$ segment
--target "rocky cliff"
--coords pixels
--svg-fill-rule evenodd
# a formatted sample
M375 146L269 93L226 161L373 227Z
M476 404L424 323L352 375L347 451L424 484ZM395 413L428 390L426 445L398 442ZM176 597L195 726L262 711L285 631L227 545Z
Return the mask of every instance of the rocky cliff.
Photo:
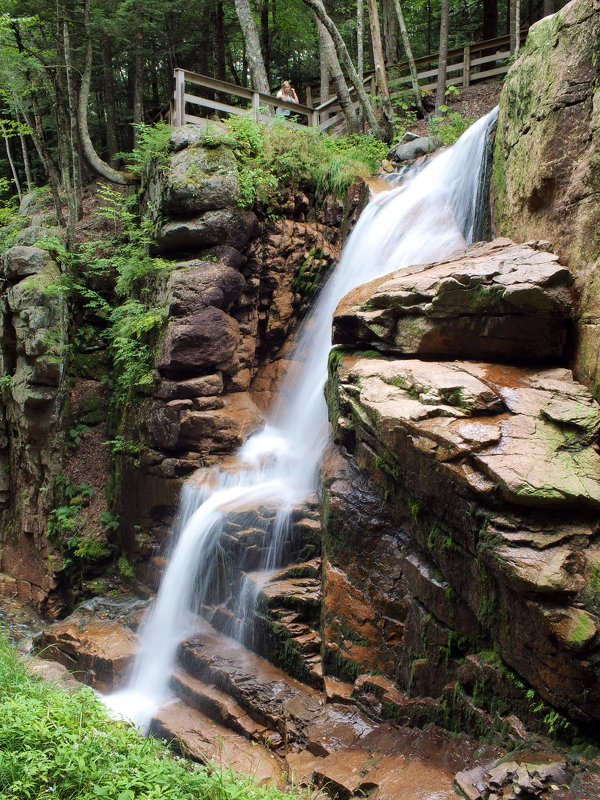
M560 11L532 26L524 49L508 73L501 97L494 165L493 190L494 215L497 231L518 241L541 237L553 242L559 255L575 274L579 296L577 307L578 325L575 368L578 376L591 387L596 397L600 397L600 336L598 274L600 207L600 76L598 61L600 49L600 11L596 0L573 0Z
M558 724L550 706L587 726L598 720L600 546L597 541L600 461L597 446L600 410L585 387L574 381L565 359L571 311L572 276L556 257L535 243L517 246L504 239L470 248L463 259L405 270L359 288L342 301L334 319L334 343L327 394L337 448L324 469L324 642L326 667L346 679L374 670L390 677L407 695L388 688L387 714L415 720L449 718L483 730L490 724L518 731L515 714L534 726Z

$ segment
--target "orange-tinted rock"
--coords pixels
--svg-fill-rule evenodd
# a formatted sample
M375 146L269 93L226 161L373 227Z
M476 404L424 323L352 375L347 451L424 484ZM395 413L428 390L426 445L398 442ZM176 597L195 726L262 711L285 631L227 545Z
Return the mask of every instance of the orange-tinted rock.
M171 320L168 326L162 346L162 351L158 367L165 376L172 378L187 378L200 374L207 368L228 363L234 354L240 340L239 327L233 319L220 309L207 307L189 316Z
M128 671L133 661L137 645L137 637L125 626L115 621L91 619L75 614L62 621L49 626L36 640L36 646L44 657L58 662L66 667L79 680L103 692L107 692L122 686L126 680Z

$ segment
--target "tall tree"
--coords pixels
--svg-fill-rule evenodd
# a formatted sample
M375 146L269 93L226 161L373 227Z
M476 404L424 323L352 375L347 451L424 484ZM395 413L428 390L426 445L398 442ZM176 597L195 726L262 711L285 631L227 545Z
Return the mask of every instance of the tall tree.
M270 89L269 82L262 54L257 27L250 7L249 0L235 0L235 7L242 31L245 47L245 51L254 90L266 94L270 94Z
M447 74L448 33L449 31L449 0L441 0L441 9L438 62L438 74L436 90L435 109L436 114L440 114L440 107L445 104L445 98Z
M498 2L499 0L483 0L482 7L482 35L484 40L495 38L497 35Z
M328 32L333 40L338 57L345 70L348 77L353 85L358 97L359 104L369 127L375 136L384 139L385 135L378 123L366 93L353 64L344 41L335 24L327 14L321 0L304 0L305 4L313 10Z
M367 0L371 35L371 40L373 51L375 74L380 96L382 110L385 121L386 135L391 139L393 128L393 114L392 110L384 55L382 42L377 0Z
M412 87L418 111L424 115L424 110L421 91L418 79L418 73L406 24L400 0L394 0L394 4L406 56L409 66Z
M324 59L336 93L349 132L354 134L358 129L358 121L354 107L346 81L343 74L333 40L331 36L321 21L317 18L317 24L322 45L322 54Z
M360 79L362 82L364 75L364 0L357 0L357 72Z

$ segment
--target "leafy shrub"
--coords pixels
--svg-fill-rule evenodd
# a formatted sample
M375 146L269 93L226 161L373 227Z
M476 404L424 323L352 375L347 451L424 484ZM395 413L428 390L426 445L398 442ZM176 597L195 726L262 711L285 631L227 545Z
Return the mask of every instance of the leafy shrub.
M457 112L449 112L448 106L440 106L441 116L433 116L429 122L429 134L440 139L443 144L449 146L455 143L460 137L471 125L472 121L464 118Z
M133 125L137 133L137 144L132 153L119 153L118 157L122 158L127 162L129 171L136 176L142 176L152 164L160 169L166 167L168 163L169 145L172 131L170 126L165 123L158 123L154 125L138 124Z
M343 196L349 187L357 178L370 176L377 170L386 153L386 146L371 136L351 136L334 139L314 129L299 130L290 126L284 118L279 118L271 124L256 123L247 117L237 116L227 120L227 132L239 164L240 202L241 207L250 207L258 202L268 207L276 203L283 188L309 186L324 194L330 192L339 197Z
M35 800L50 797L60 800L231 800L292 800L301 796L297 793L284 793L272 788L256 786L251 779L238 776L229 771L211 770L176 757L154 738L143 738L138 731L124 723L110 720L98 698L87 687L75 695L68 695L29 676L5 637L0 636L0 796L5 800Z

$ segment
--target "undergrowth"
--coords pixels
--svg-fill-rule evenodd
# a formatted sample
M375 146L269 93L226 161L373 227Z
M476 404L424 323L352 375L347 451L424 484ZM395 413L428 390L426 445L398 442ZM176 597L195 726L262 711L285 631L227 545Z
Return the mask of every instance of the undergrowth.
M29 676L4 636L0 634L0 796L5 800L39 800L50 797L60 800L241 800L292 800L302 796L298 793L284 793L276 789L258 786L249 778L239 776L227 770L211 770L176 757L160 742L152 738L143 738L138 731L124 723L110 720L98 698L87 687L76 694L68 695Z
M334 139L315 129L300 130L293 128L282 118L270 124L256 123L247 117L237 116L227 120L225 133L221 136L209 133L203 142L208 147L223 143L232 146L238 162L240 190L240 206L249 208L258 202L268 206L276 203L283 188L313 186L317 193L324 195L330 193L341 198L358 177L369 177L377 170L386 154L387 146L373 137L355 135Z

